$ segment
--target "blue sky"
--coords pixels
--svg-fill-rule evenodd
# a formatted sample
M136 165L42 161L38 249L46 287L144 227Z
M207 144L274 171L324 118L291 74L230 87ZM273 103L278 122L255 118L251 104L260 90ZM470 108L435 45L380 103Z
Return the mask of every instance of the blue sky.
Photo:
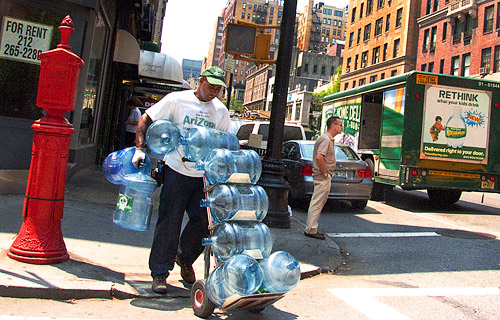
M229 0L169 0L167 3L162 35L162 52L174 57L181 64L183 58L197 60L202 60L207 54L209 44L212 38L217 18ZM348 6L348 0L324 0L320 2L340 8ZM302 12L304 7L308 4L308 0L297 0L297 11ZM315 4L321 1L315 0Z

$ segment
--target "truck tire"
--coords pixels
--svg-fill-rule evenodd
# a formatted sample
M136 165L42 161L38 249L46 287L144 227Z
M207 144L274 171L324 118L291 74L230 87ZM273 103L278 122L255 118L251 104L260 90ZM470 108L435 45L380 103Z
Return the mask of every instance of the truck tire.
M460 199L462 192L461 190L447 189L428 189L427 191L429 199L433 205L441 205L454 204Z

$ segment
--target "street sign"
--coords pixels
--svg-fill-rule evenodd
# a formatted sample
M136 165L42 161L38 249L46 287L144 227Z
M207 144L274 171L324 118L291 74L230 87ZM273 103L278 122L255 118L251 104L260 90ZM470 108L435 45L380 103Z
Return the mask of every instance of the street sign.
M224 67L224 71L230 73L234 73L235 65L235 60L233 56L231 54L225 53Z

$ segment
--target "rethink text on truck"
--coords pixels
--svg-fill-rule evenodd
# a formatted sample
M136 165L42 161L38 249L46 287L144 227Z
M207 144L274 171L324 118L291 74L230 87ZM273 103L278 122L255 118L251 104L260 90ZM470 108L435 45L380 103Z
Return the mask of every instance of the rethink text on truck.
M372 199L380 201L388 187L398 186L405 190L426 189L431 202L438 205L456 203L464 191L493 192L498 193L500 189L497 180L500 176L500 82L414 71L328 96L323 101L323 131L327 117L334 115L342 119L344 127L343 134L337 136L336 140L351 146L372 169L375 183Z

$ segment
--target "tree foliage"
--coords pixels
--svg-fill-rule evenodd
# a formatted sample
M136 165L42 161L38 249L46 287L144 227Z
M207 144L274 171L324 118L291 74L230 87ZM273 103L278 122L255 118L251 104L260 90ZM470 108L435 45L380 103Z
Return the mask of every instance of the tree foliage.
M340 84L342 72L342 66L338 66L336 70L337 70L337 74L332 76L333 84L328 87L327 89L322 91L318 93L314 93L315 103L317 105L321 105L324 97L336 93L340 91Z
M244 109L242 100L232 99L231 98L230 105L228 108L229 110L233 110L236 112L240 112ZM227 107L227 99L225 98L221 100Z

